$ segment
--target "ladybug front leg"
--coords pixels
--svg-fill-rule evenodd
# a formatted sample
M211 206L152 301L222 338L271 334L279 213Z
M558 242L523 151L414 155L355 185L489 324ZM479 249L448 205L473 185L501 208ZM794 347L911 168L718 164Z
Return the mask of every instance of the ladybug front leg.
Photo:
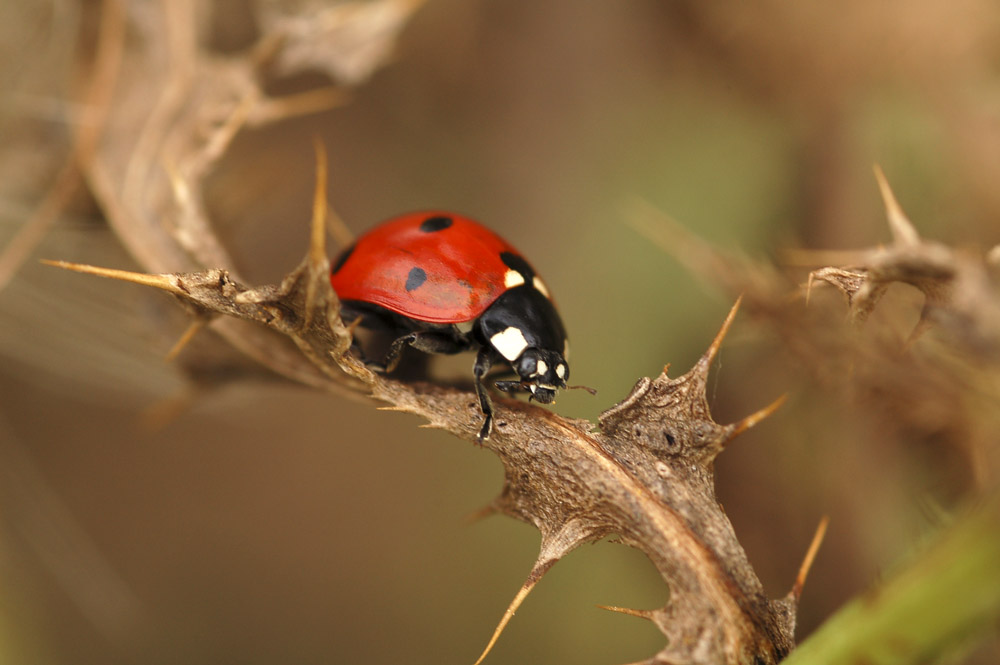
M506 393L515 394L519 392L529 392L529 390L521 380L503 380L501 381L496 381L494 385L498 389Z
M492 402L483 383L483 379L492 365L493 357L492 350L486 347L480 347L474 367L474 383L476 391L485 420L478 436L478 442L481 444L490 437L493 427L493 409Z

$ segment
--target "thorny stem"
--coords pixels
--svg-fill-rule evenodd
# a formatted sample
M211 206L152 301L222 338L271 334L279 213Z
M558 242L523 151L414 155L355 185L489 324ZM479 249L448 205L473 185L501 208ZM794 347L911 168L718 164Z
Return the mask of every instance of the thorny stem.
M792 597L797 601L800 597L810 570L821 545L825 537L829 521L828 516L824 516L818 525L816 531L801 565L791 592Z
M665 635L668 644L649 663L776 663L793 648L794 603L768 600L714 494L713 460L735 436L774 412L782 398L737 423L723 426L712 420L705 394L709 368L735 315L735 306L704 357L683 377L640 378L631 394L600 416L600 432L590 422L563 418L538 406L504 398L495 399L498 428L486 445L504 463L506 478L494 509L537 526L543 537L538 560L495 632L491 645L542 573L579 545L613 534L647 555L670 587L669 603L663 608L635 613L653 621ZM482 417L473 393L434 383L408 384L372 373L351 354L351 328L340 319L338 299L330 286L325 238L328 215L324 150L317 146L318 177L308 253L300 265L279 283L250 288L226 268L232 263L205 210L202 178L226 151L235 132L269 103L254 82L252 63L229 61L221 67L203 67L192 29L192 3L165 3L161 8L169 25L164 34L145 33L129 54L141 73L145 48L155 45L167 54L163 80L152 82L141 76L125 80L109 110L112 127L119 109L147 109L147 122L133 131L116 133L99 146L87 172L96 197L134 257L153 275L58 262L52 265L164 289L233 344L264 365L293 380L341 394L368 395L392 409L417 414L431 425L474 443ZM231 109L230 121L207 125L201 109ZM261 42L276 44L273 59L282 59L281 43L268 28L263 26ZM406 14L413 4L384 1L384 8Z
M371 373L349 353L352 327L340 321L337 298L329 286L324 227L330 215L327 207L325 159L318 146L318 174L310 247L305 260L280 283L253 288L239 283L203 204L204 179L244 125L340 103L341 93L333 89L283 100L268 99L256 83L260 60L208 58L200 50L193 2L165 2L148 8L161 20L133 26L137 39L123 40L121 2L105 0L103 18L110 27L94 66L93 99L110 132L80 131L73 152L116 233L148 274L59 262L51 265L164 289L186 305L197 321L170 353L175 356L198 327L208 324L259 363L294 381L351 397L370 396L392 409L413 413L465 440L474 442L481 416L472 393L436 383L407 384ZM788 597L769 601L714 495L713 462L733 438L775 411L783 398L736 423L724 426L713 421L705 396L707 370L735 314L735 309L697 366L681 377L640 378L629 395L601 415L599 432L589 422L566 419L531 404L497 398L498 431L487 445L503 461L507 478L491 509L536 525L543 537L539 558L490 640L491 646L545 570L578 545L612 534L647 554L670 588L669 605L653 610L609 609L652 620L664 633L668 644L647 663L778 663L792 648L797 601L827 525L822 520ZM923 291L928 301L917 331L937 321L970 331L970 343L998 349L996 297L985 267L918 237L879 169L875 169L894 241L890 247L850 253L850 266L820 268L808 277L834 285L847 295L854 318L862 323L891 282L907 282ZM764 303L763 288L738 257L726 256L646 208L632 221L644 234L734 293L747 291L751 308ZM370 41L384 40L372 52L383 55L416 3L405 0L375 0L353 15L377 9L380 22ZM29 240L46 226L74 186L73 168L68 167L23 233ZM260 28L270 61L288 64L281 16ZM315 63L334 62L324 48L330 36L319 30L300 38ZM126 54L131 65L119 86L110 85ZM21 261L27 252L17 244L0 261ZM218 125L204 110L230 109ZM340 243L350 242L350 234L333 222ZM979 295L959 302L954 293ZM996 562L992 549L983 561Z
M490 641L491 646L542 573L572 549L611 533L620 533L625 542L646 552L672 588L670 605L649 615L670 639L657 661L775 663L791 649L791 625L779 601L767 602L726 517L715 502L711 476L712 462L730 440L775 410L782 399L733 425L721 426L710 419L705 398L707 372L737 311L735 306L704 356L686 376L669 380L665 372L655 380L643 379L628 398L601 416L602 434L593 433L590 422L567 420L534 405L497 399L497 419L505 423L485 445L499 455L507 471L504 490L495 504L499 511L534 524L542 531L542 551L529 579L516 596ZM256 322L288 336L333 381L341 371L363 383L375 398L392 408L421 415L433 425L475 442L481 416L471 393L427 384L408 385L371 373L349 354L350 332L338 316L338 303L328 278L329 263L325 253L325 197L318 185L312 224L311 245L302 264L278 285L250 289L232 281L224 271L149 275L56 262L59 267L152 286L169 292L208 317L220 314ZM669 450L643 436L669 426Z

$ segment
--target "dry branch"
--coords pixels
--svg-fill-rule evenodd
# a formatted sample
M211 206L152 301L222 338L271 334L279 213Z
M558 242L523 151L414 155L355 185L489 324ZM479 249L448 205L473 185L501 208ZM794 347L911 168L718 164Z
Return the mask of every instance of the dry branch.
M350 354L351 330L340 318L325 249L326 178L321 159L309 252L300 265L276 285L247 286L206 211L205 182L241 130L332 107L390 56L396 34L420 3L416 0L328 3L301 0L254 2L261 34L258 43L245 54L208 54L198 41L199 15L194 0L133 3L105 0L103 7L113 40L104 45L88 95L108 131L82 133L73 154L117 236L147 274L56 262L62 267L151 286L173 295L194 317L191 334L208 325L251 359L292 381L414 414L464 440L475 443L482 416L472 392L434 383L406 383L373 373ZM533 587L556 562L579 545L612 535L646 554L668 585L669 601L659 609L608 608L654 621L668 642L648 663L776 663L792 650L798 598L819 534L788 597L769 600L715 497L713 462L734 437L774 411L781 399L733 425L714 422L705 395L707 372L737 311L735 307L703 357L682 377L640 378L629 395L600 415L599 427L511 399L496 398L496 431L486 444L504 463L505 482L491 509L534 525L541 533L541 549L524 585L504 615L490 646ZM996 360L1000 345L1000 300L997 296L997 247L984 258L920 238L878 171L892 238L890 245L854 253L849 260L819 263L809 281L831 284L847 296L852 321L861 326L897 281L919 288L926 298L920 321L906 345L867 346L811 323L803 311L809 286L791 297L777 270L722 253L646 209L635 221L642 231L734 294L745 293L744 305L755 317L768 318L809 371L851 383L862 407L890 414L888 421L949 436L979 452L995 433ZM325 68L334 84L283 98L269 98L261 79L268 73L294 73L304 68ZM938 355L913 353L916 338L936 325L954 350L965 352L966 367L947 366ZM70 161L64 185L53 189L52 202L39 208L42 229L72 188ZM991 412L970 398L965 385L978 380ZM19 249L6 255L16 264L27 252ZM974 409L987 416L964 417Z
M88 181L117 234L148 275L59 263L66 268L132 281L164 290L247 355L288 379L345 395L367 395L394 409L413 413L465 440L475 442L482 415L472 392L430 383L407 384L371 372L350 354L351 330L340 320L337 296L330 287L324 228L326 217L325 172L320 171L310 250L301 264L278 284L254 287L244 284L205 210L203 180L246 124L278 118L273 109L314 110L318 97L332 104L339 98L337 90L320 91L301 104L277 104L261 92L259 66L285 67L342 57L320 46L333 34L342 46L361 34L369 60L362 67L358 50L346 49L352 61L333 73L371 71L387 54L394 34L416 3L384 0L330 13L308 3L279 4L283 11L267 13L259 46L252 57L211 57L199 50L193 2L168 2L133 10L153 13L129 24L134 33L109 122L116 130L103 138L87 168ZM780 400L732 426L713 421L705 395L707 373L737 308L697 365L680 378L641 378L627 398L601 414L599 431L588 421L566 419L536 406L507 399L496 399L496 430L486 446L499 456L507 472L493 509L536 526L543 536L538 560L511 610L554 563L578 546L616 533L622 542L645 552L669 586L670 598L664 608L637 612L653 621L667 637L667 645L649 663L777 663L792 649L797 593L776 601L768 599L714 494L713 462L729 441L777 408Z
M496 453L506 469L504 488L494 504L495 510L537 526L542 535L541 551L521 598L557 560L581 545L615 533L625 543L646 553L670 586L670 603L646 614L668 637L668 646L650 662L677 663L776 663L792 649L796 596L777 601L768 600L714 494L712 463L729 441L771 413L781 400L733 425L718 425L711 417L705 395L708 370L737 311L735 306L715 340L693 369L674 380L665 371L654 380L642 378L624 400L601 415L599 433L589 421L566 419L539 407L507 399L497 400L495 433L484 445ZM60 267L152 286L168 292L201 317L226 316L271 328L292 340L332 386L351 386L398 410L420 415L432 425L475 443L482 417L474 393L431 384L406 384L371 372L351 354L351 331L339 318L339 304L329 282L329 264L325 250L325 199L318 187L311 248L300 266L277 285L249 288L234 281L225 270L152 275L55 262Z

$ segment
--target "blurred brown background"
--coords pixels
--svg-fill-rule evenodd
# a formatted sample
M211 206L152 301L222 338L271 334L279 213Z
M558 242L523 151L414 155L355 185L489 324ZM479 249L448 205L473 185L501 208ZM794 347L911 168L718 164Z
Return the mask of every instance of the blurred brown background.
M1000 8L986 0L812 3L627 1L608 3L431 0L404 30L393 61L339 109L243 133L210 184L210 212L232 238L242 273L255 282L276 281L304 252L313 180L312 137L321 136L330 152L330 200L355 232L402 211L443 206L487 221L521 249L546 277L571 333L573 380L599 389L596 399L578 390L561 396L555 411L591 419L668 362L679 375L702 353L730 306L730 295L700 281L626 223L635 199L650 202L711 242L767 262L786 247L841 249L875 245L889 238L870 165L880 163L921 234L952 244L988 247L1000 242L1000 74ZM30 261L0 297L0 661L14 663L262 663L473 662L535 558L538 533L507 518L465 522L499 490L503 471L493 456L442 433L417 429L417 420L272 381L240 381L200 393L190 407L160 419L191 382L161 359L186 326L166 297L135 287L56 271ZM718 463L718 493L770 595L786 594L818 519L830 514L832 527L802 597L800 640L847 599L867 587L926 534L930 512L962 495L973 475L966 454L925 438L912 447L887 434L891 428L815 383L765 326L741 316L722 353L711 397L718 421L734 421L788 391L792 398L776 416L741 439ZM0 248L37 206L69 144L69 123L85 120L85 110L67 104L82 53L60 37L93 23L97 4L37 0L0 7ZM605 542L575 552L553 569L517 614L488 663L612 663L642 659L662 645L654 626L596 609L596 603L651 608L665 601L665 586L641 554ZM35 255L135 269L85 195L67 209ZM238 0L216 0L205 41L221 53L237 53L255 39L248 7ZM888 296L902 318L873 320L903 338L919 313L919 295L901 286ZM465 357L438 370L462 376L473 360ZM970 656L970 662L996 662L994 647ZM275 88L309 85L306 78L274 82ZM197 367L197 345L185 363Z

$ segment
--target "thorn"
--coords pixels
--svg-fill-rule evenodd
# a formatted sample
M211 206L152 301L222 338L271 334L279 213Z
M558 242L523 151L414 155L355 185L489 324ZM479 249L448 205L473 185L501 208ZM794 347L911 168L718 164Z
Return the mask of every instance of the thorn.
M616 606L600 605L599 603L598 608L648 620L653 620L653 612L649 610L644 610L620 607Z
M340 249L345 249L354 242L354 234L336 211L329 207L328 212L328 230L335 240Z
M314 145L316 161L316 183L313 202L313 211L309 252L310 263L316 264L327 259L326 246L326 223L328 210L327 191L327 156L325 146L321 139L317 137L314 141Z
M537 584L548 569L554 564L557 559L550 559L543 562L537 560L528 578L510 603L483 652L473 665L480 665L492 649L502 632L526 597Z
M310 249L309 259L313 263L328 259L326 248L326 233L333 235L338 245L342 248L346 247L353 242L353 235L340 216L329 205L327 188L328 176L328 156L322 139L317 136L314 140L314 148L316 155L316 185L314 193Z
M801 565L791 592L792 596L797 603L800 597L807 577L819 549L822 543L826 533L829 521L829 516L824 516L819 523L808 550Z
M388 405L375 406L376 410L381 411L394 412L409 413L411 412L410 408L405 406L393 404L386 404ZM427 426L425 425L420 425L420 427Z
M876 164L873 169L885 207L890 230L896 243L906 245L917 245L921 240L911 222L905 214L894 195L880 166Z
M92 265L42 259L40 263L69 270L153 287L183 296L190 295L177 285L173 274L151 274L97 267Z
M697 364L707 367L718 353L722 343L730 328L740 307L743 295L739 295L729 312L719 331L711 344Z
M498 513L498 510L494 504L495 503L490 503L477 510L470 513L462 520L468 526L481 521Z
M201 329L205 326L205 321L200 319L193 321L169 351L164 358L164 362L173 362L181 352Z
M326 252L326 221L328 213L327 192L327 159L325 147L320 138L315 138L314 143L316 162L316 180L313 203L313 213L310 228L310 238L308 251L305 259L296 273L307 275L305 287L305 304L302 327L307 330L312 324L315 313L320 307L320 293L332 292L329 280L329 259Z
M139 425L147 432L159 432L176 420L192 406L196 395L192 389L185 389L170 397L158 401L142 410L138 419Z
M362 317L358 316L350 322L345 326L348 332L353 337L356 329L361 325L362 321Z
M741 434L753 427L771 415L787 401L788 393L782 395L769 405L746 417L730 426L733 428L722 445L724 446Z

